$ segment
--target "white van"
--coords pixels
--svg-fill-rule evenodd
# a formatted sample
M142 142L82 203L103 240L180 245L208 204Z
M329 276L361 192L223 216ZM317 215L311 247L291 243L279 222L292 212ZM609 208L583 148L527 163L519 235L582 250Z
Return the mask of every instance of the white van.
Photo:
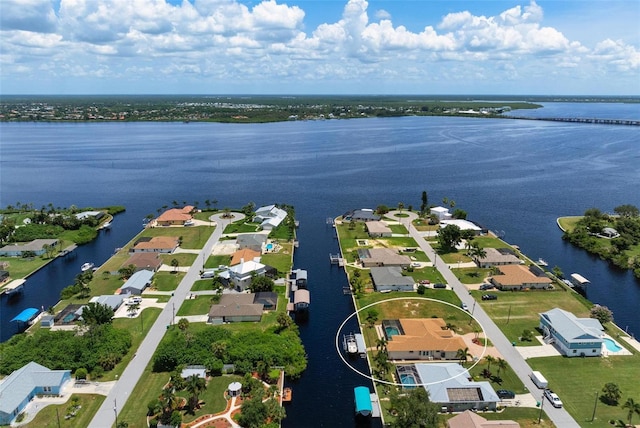
M202 279L209 278L214 278L216 273L216 271L214 270L205 270L200 275Z
M537 387L541 389L545 389L548 387L548 383L545 377L538 371L533 371L530 375L530 377L533 382Z

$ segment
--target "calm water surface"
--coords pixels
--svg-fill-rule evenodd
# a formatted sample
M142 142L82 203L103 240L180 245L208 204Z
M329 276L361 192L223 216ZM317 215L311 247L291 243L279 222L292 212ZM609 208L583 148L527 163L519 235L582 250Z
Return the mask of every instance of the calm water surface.
M558 265L566 274L579 272L592 282L587 297L612 309L618 325L640 335L640 317L636 314L640 298L640 285L630 273L610 268L606 263L564 243L555 222L558 216L580 214L592 206L610 212L615 206L629 203L640 207L640 151L637 127L462 118L404 118L241 125L180 123L46 124L0 124L0 205L23 203L88 206L125 205L128 211L116 217L112 232L103 232L98 240L77 250L74 259L57 261L29 279L23 299L13 304L0 301L0 339L6 340L17 328L8 321L25 307L48 307L56 302L61 288L70 284L84 261L102 262L140 230L142 218L175 201L191 203L217 199L219 207L239 207L252 200L255 204L286 203L294 205L301 225L295 265L309 270L312 310L309 320L300 327L310 366L294 387L294 402L287 410L286 427L353 426L353 386L370 384L342 365L334 350L333 342L338 325L353 311L351 302L341 291L347 280L343 272L329 265L328 254L338 250L334 232L324 221L353 208L399 204L419 206L421 191L428 190L430 204L439 204L443 197L456 200L456 207L466 210L471 218L498 232L533 258L543 257L551 266Z

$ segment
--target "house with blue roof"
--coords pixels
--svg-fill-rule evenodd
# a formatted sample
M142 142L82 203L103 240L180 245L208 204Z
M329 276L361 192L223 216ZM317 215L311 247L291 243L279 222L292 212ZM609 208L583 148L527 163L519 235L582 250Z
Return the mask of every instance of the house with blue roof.
M51 370L35 362L31 362L12 373L0 382L0 425L8 425L20 414L31 400L38 395L59 395L63 387L71 378L71 370Z
M472 381L467 369L457 363L417 363L408 365L400 365L396 366L398 377L405 388L423 387L429 394L429 400L442 406L442 411L453 412L460 412L473 409L482 410L496 410L500 399L488 381Z
M137 272L132 275L125 283L121 288L120 294L128 294L141 295L144 290L150 285L154 274L154 272L149 270L144 269Z
M564 356L571 357L600 356L602 352L603 338L604 329L600 322L596 319L592 318L579 318L570 312L555 308L540 314L540 329L543 333L543 340L547 343L552 343Z

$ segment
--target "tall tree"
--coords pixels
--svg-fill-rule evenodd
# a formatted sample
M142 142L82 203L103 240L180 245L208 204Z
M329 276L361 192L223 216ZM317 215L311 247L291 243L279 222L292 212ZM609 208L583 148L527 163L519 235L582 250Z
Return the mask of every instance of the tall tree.
M189 393L188 405L190 410L193 411L198 407L200 394L206 390L206 379L202 378L197 375L190 375L186 380L185 390Z
M435 428L439 427L438 416L439 407L436 403L430 402L428 393L422 386L408 390L407 394L401 395L394 394L391 398L391 408L398 414L390 425L394 428Z
M633 398L628 398L622 407L623 409L627 409L628 411L627 415L628 421L628 426L632 426L631 422L634 415L635 414L636 414L640 415L640 402L636 403Z
M621 391L618 385L612 382L608 382L602 387L603 398L608 404L613 405L617 405L619 400L621 397Z
M428 196L426 191L422 191L421 200L421 206L420 210L422 215L424 215L426 212L428 205Z
M83 307L82 316L83 322L88 325L92 326L104 324L111 323L114 315L113 309L107 305L95 302L91 302Z
M457 351L456 356L463 365L467 360L469 356L469 349L470 348L467 347L463 348L459 348Z
M449 224L443 228L439 229L437 233L437 239L440 246L441 251L446 252L451 252L461 241L461 231L459 227L453 224Z

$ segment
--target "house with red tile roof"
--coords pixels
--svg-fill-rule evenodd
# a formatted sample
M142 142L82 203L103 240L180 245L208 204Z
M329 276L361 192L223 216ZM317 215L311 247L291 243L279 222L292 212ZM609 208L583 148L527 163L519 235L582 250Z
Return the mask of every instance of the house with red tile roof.
M130 252L135 253L171 253L179 246L179 240L177 237L157 236L159 237L146 238L142 238L136 242Z
M191 214L194 210L194 206L186 206L182 208L175 208L167 210L160 215L156 220L157 225L161 226L182 225L184 226L187 222L193 219Z
M454 360L458 358L458 350L466 347L464 340L446 327L445 321L440 318L429 318L425 319L412 319L384 320L382 324L388 337L387 350L390 359L399 360ZM389 334L389 332L397 332L397 334Z

